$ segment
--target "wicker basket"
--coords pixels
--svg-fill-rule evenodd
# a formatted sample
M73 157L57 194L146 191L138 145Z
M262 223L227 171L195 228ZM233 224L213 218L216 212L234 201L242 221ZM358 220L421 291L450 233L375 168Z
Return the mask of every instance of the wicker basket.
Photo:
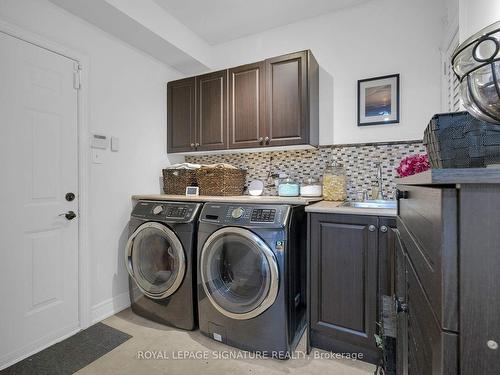
M182 169L163 169L163 176L164 190L165 194L180 195L185 195L186 187L191 186L197 186L196 174L196 170Z
M472 116L467 112L459 112L455 113L439 114L433 117L425 130L424 141L429 156L429 160L432 168L474 168L485 167L492 164L500 164L500 126L479 120Z
M227 168L219 167L221 168L205 168L203 167L197 170L196 175L200 191L200 195L225 196L234 196L241 195L244 191L246 180L246 170Z

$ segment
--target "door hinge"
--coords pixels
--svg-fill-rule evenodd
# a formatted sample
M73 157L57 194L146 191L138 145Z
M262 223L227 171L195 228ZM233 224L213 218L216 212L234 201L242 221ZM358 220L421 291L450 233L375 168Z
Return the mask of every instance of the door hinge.
M77 90L81 89L81 75L80 77L81 68L79 64L75 63L73 75L73 83L74 89L78 89Z

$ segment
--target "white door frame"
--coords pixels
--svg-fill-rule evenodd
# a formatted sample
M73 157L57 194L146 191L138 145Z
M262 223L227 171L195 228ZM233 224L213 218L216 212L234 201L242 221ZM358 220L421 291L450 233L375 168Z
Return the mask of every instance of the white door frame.
M91 323L89 285L90 276L88 238L88 206L89 158L88 103L88 78L89 60L88 56L79 52L53 42L9 23L0 18L0 32L24 41L73 60L77 63L80 70L80 76L81 86L77 93L77 109L78 145L78 169L79 205L78 209L79 213L78 264L78 288L79 296L78 300L79 322L80 329L86 329Z

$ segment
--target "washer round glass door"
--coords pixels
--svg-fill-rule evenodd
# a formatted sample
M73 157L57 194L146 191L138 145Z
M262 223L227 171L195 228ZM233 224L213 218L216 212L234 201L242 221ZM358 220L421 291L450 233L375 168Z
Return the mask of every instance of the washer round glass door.
M149 297L156 299L161 299L167 297L175 292L180 285L184 277L186 268L186 261L184 252L181 244L174 232L164 225L154 222L150 222L140 225L129 239L127 244L125 253L127 269L130 275L135 281L140 290Z
M213 305L220 313L234 319L249 319L259 315L270 307L274 302L278 293L279 281L278 268L275 255L266 243L258 236L252 232L243 228L227 227L214 232L206 241L201 251L200 264L200 269L202 284L206 294Z

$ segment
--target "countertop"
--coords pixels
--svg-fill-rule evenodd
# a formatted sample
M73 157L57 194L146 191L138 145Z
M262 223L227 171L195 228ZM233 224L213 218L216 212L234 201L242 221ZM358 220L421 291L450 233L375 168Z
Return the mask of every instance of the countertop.
M450 168L446 169L433 169L407 177L394 179L397 185L442 185L467 184L500 184L500 168Z
M325 201L321 201L316 203L308 205L305 209L306 212L315 213L325 213L340 214L363 215L368 215L388 217L397 217L397 209L377 208L364 208L344 207L340 207L343 202Z
M289 197L269 196L250 196L246 195L238 196L193 196L177 195L155 194L148 194L144 195L133 195L132 200L147 200L170 201L193 202L221 202L244 203L271 204L281 204L304 205L308 205L314 202L319 202L322 198Z

